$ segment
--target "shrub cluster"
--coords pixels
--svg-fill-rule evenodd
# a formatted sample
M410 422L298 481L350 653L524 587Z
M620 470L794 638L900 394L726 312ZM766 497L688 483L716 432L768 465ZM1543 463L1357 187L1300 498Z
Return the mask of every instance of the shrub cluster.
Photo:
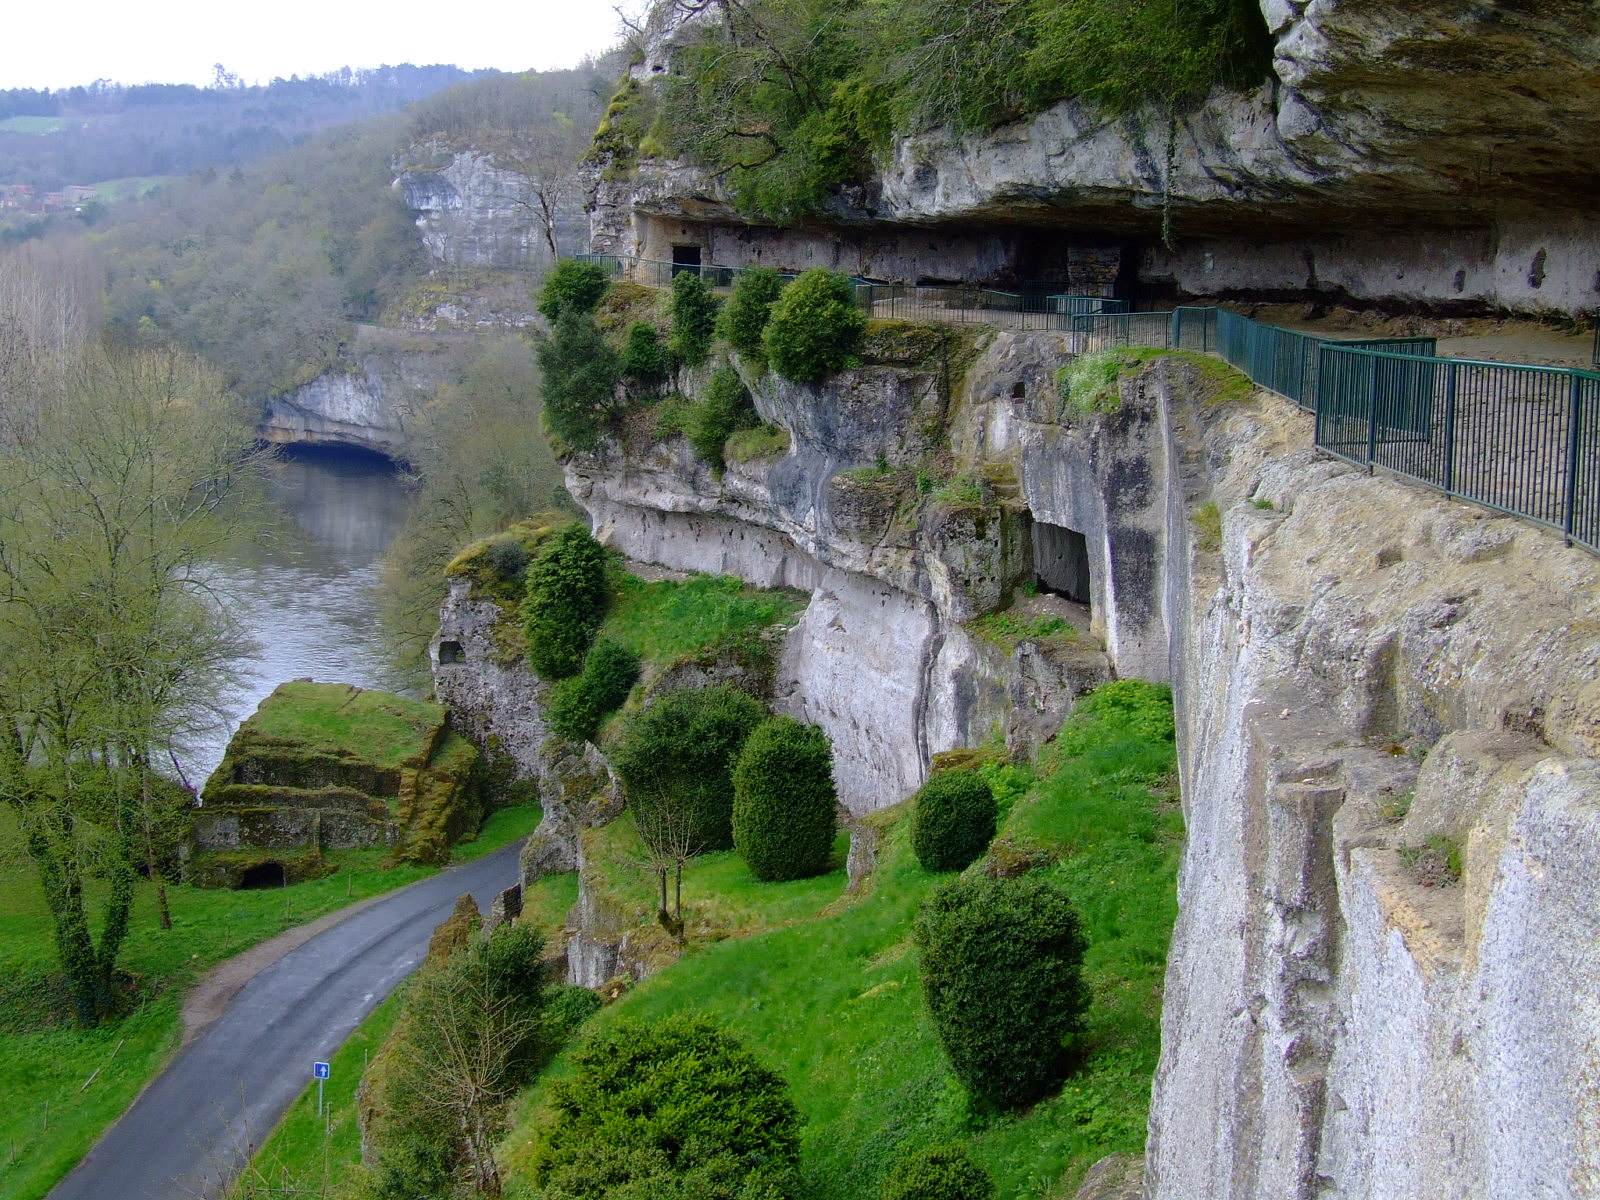
M903 1157L884 1183L882 1200L993 1200L995 1188L988 1174L972 1160L964 1148L958 1145L944 1145L931 1148Z
M540 313L553 323L565 313L572 312L582 315L592 314L598 307L609 285L607 273L598 265L564 258L556 264L546 277L541 290L537 306Z
M562 737L579 742L593 739L603 719L622 705L639 676L640 660L632 651L607 638L599 638L588 650L581 673L557 683L551 691L546 707L546 712L553 730Z
M797 382L816 383L855 361L866 329L866 316L855 303L851 283L847 277L818 267L802 274L775 300L762 338L767 359L780 376Z
M765 363L765 348L762 340L773 305L784 289L784 280L776 270L769 268L753 268L742 272L736 280L731 297L719 316L718 332L737 351L761 363Z
M680 271L673 277L670 304L671 330L669 344L672 352L683 364L693 367L702 365L708 360L716 328L718 302L697 271Z
M809 877L826 871L837 829L836 798L832 774L831 742L821 729L778 715L760 724L747 739L733 771L732 829L734 844L757 880L782 881Z
M723 365L714 372L707 386L705 397L689 414L686 431L697 457L719 472L726 466L724 448L729 436L737 430L754 427L760 423L749 394L738 374L731 366Z
M962 870L981 855L995 835L997 824L997 807L990 785L976 769L950 769L936 773L921 788L914 799L911 828L913 850L924 868L931 871Z
M623 1022L573 1055L573 1076L552 1087L553 1114L532 1154L532 1178L543 1200L608 1200L623 1196L639 1200L784 1200L795 1193L801 1119L780 1076L765 1067L736 1040L702 1018L678 1016L653 1024Z
M628 329L620 363L622 373L641 386L654 387L664 383L670 375L670 359L655 327L645 322L635 322Z
M540 366L543 415L548 432L569 448L580 451L592 450L598 443L606 422L616 406L616 390L622 368L617 355L590 316L569 306L556 321L551 335L539 341L536 354Z
M607 598L606 569L606 550L582 527L573 524L548 539L526 574L526 589L521 610L529 664L543 679L564 679L577 673L583 666L591 643L602 619Z
M680 833L695 854L732 846L732 769L751 732L767 717L764 707L751 696L726 684L702 689L686 689L666 693L630 720L610 758L624 786L626 798L647 841Z
M1081 972L1086 946L1079 919L1061 883L1037 872L1007 879L977 873L961 876L940 887L922 908L914 925L923 989L936 1031L956 1076L975 1098L1000 1107L1015 1107L1038 1099L1063 1077L1067 1060L1066 1039L1078 1029L1090 997Z

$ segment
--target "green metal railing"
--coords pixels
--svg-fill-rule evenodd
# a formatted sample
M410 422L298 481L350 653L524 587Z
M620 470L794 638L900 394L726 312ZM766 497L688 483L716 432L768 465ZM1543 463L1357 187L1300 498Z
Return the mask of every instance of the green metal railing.
M1565 538L1600 553L1600 371L1409 355L1329 342L1319 349L1320 401L1317 410L1317 446L1368 469L1380 467L1492 509L1519 516L1564 533Z

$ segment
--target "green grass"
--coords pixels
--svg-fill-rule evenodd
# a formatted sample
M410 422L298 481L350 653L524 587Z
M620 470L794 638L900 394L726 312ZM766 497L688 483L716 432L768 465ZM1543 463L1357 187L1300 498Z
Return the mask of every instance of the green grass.
M66 118L51 116L23 116L10 116L0 121L0 132L39 135L54 133L66 128L70 123Z
M0 1194L11 1200L38 1200L87 1151L102 1130L123 1111L179 1044L181 996L209 967L279 933L353 903L431 875L438 869L411 865L384 869L381 849L335 853L336 873L281 889L236 892L173 887L169 891L174 927L168 932L157 928L153 888L140 884L120 965L138 981L143 1001L126 1016L91 1030L75 1029L58 1018L64 994L58 977L51 922L33 868L25 860L0 863ZM492 813L476 840L457 847L452 861L469 861L518 840L534 828L540 815L535 807ZM12 816L0 810L8 834L15 832Z
M280 685L241 728L240 733L294 742L303 754L353 755L384 769L424 763L436 732L446 719L442 706L380 691L356 689L346 684L293 682Z
M180 181L182 177L173 175L155 175L151 176L130 176L95 182L87 185L95 189L97 199L104 203L112 203L145 197L161 187Z
M967 628L978 637L1009 650L1014 649L1023 641L1045 642L1057 644L1073 640L1077 632L1065 619L1058 616L1042 615L1029 616L1006 612L996 612L983 615L968 623Z
M723 452L725 461L739 463L784 455L790 448L791 440L787 429L764 424L754 428L736 431L727 438Z
M1215 553L1220 550L1222 538L1222 519L1219 507L1215 502L1209 501L1197 507L1191 515L1191 523L1194 530L1196 546L1202 551L1208 553Z
M620 570L612 575L612 598L600 635L614 639L645 660L664 664L700 651L752 638L768 627L791 618L803 608L807 598L790 590L766 590L751 588L734 577L699 575L683 581L645 581Z
M1107 1153L1141 1151L1158 1048L1162 976L1176 906L1175 881L1183 829L1172 787L1174 756L1165 689L1124 681L1110 695L1135 699L1132 709L1092 704L1070 723L1059 754L1040 764L1038 781L1008 808L996 854L1026 849L1043 854L1074 896L1092 941L1085 968L1095 998L1081 1041L1086 1063L1056 1094L1023 1113L997 1116L973 1112L946 1065L923 1006L910 928L919 905L939 880L917 866L900 821L889 830L871 890L862 898L745 938L696 947L593 1019L598 1030L625 1018L650 1020L697 1011L723 1022L787 1080L805 1120L802 1166L813 1200L877 1197L886 1168L904 1151L942 1141L960 1141L993 1176L1000 1198L1069 1196L1088 1166ZM523 1169L549 1082L567 1069L564 1057L521 1100L505 1149L513 1175Z

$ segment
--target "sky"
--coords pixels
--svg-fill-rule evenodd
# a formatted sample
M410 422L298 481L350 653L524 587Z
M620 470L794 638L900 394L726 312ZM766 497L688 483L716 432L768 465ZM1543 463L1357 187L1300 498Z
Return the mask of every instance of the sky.
M275 0L267 4L242 0L76 0L72 3L10 2L0 38L0 87L65 87L104 78L119 82L211 82L217 62L247 82L264 82L276 76L318 74L341 66L368 67L406 62L520 70L567 67L618 42L620 25L610 0L382 0Z

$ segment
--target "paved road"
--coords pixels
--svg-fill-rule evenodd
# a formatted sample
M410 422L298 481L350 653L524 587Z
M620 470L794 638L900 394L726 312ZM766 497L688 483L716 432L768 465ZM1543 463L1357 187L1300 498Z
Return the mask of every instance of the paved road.
M190 1043L102 1138L77 1168L50 1193L49 1200L182 1200L218 1197L309 1080L313 1061L327 1059L372 1009L421 962L431 934L463 892L471 892L485 910L494 895L517 880L517 846L510 847L420 882L375 903L295 949L246 984L221 1017Z

